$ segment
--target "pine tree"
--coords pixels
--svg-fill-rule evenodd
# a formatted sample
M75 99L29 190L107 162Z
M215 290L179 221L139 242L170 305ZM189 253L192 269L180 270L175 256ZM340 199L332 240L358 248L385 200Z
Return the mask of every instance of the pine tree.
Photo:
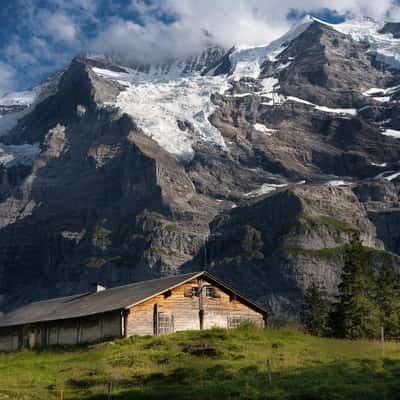
M384 327L385 333L388 337L400 337L400 278L389 265L385 264L382 269L379 276L378 285L377 300L381 313L381 325Z
M303 309L301 316L301 320L304 327L310 334L317 336L325 336L329 334L329 326L328 321L330 304L316 284L312 283L305 293Z
M380 322L380 312L376 302L376 284L373 271L369 265L367 256L360 240L359 235L354 235L345 256L345 263L342 274L342 281L339 287L339 299L335 315L335 331L339 336L351 339L366 338L371 338L379 336Z

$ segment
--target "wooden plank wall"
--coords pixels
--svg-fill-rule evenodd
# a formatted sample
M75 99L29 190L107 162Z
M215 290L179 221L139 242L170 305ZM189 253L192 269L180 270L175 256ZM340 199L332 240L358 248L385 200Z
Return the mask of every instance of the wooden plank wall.
M68 321L61 321L57 323L53 323L48 331L48 345L69 345L89 343L93 343L100 340L111 338L120 337L121 317L119 311L107 313Z
M192 330L196 330L200 329L199 306L199 298L195 296L189 298L186 294L190 293L192 287L197 287L199 282L195 279L176 288L171 291L169 296L159 295L152 299L131 308L128 318L127 331L127 336L142 335L150 335L154 334L154 306L157 305L157 312L168 313L173 316L174 326L174 331ZM211 285L214 289L215 293L218 297L207 297L205 289L202 292L202 307L204 311L203 329L208 329L214 327L230 328L229 321L234 318L244 320L250 320L260 327L264 327L264 316L241 302L231 297L229 293L215 286L210 282L204 281L204 285Z
M10 329L3 329L1 333L0 334L0 352L10 352L18 350L19 344L19 337L14 330Z
M0 352L9 352L18 350L20 343L27 347L31 348L62 345L63 346L87 343L93 343L101 340L113 338L121 336L121 316L120 311L116 311L103 314L76 319L58 321L49 323L32 324L27 326L3 329L0 329Z
M170 296L166 297L162 294L131 308L128 318L127 331L127 336L142 335L153 335L154 323L153 317L154 305L157 304L158 312L169 313L173 314L174 318L174 331L193 330L200 329L199 314L199 303L197 297L185 297L185 290L190 290L193 285L197 285L197 281L194 282L184 284L172 290Z
M251 321L260 327L264 327L265 324L263 315L236 299L232 299L230 295L217 287L213 287L218 297L209 297L203 296L204 320L204 329L208 329L215 327L229 328L228 321L234 318Z

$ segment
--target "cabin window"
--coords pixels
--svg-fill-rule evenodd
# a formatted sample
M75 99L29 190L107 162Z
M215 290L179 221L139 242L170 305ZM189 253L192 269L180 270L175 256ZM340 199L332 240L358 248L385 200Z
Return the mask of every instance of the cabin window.
M191 290L191 294L193 297L197 297L199 293L199 287L192 287Z
M205 293L206 297L211 297L215 298L219 297L219 296L216 291L214 287L208 286L206 286L205 289Z
M254 316L250 315L231 315L229 316L228 317L228 328L236 328L240 326L244 323L248 323L257 325L257 320Z
M244 320L240 317L231 317L229 318L228 319L228 328L237 328L241 325Z

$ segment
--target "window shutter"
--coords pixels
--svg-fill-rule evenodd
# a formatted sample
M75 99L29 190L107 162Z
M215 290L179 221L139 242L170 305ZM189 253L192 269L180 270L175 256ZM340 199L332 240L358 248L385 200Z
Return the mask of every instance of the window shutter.
M190 286L189 288L185 288L184 292L184 296L187 297L193 297L192 293L192 289Z

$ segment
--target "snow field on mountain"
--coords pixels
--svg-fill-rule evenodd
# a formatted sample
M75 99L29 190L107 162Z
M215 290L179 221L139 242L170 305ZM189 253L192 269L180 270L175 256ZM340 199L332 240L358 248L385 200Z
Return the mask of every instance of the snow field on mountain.
M398 177L400 176L400 172L396 172L396 171L391 170L389 171L385 171L380 173L373 178L376 179L384 179L388 181L392 181Z
M389 181L393 181L394 180L400 176L400 172L395 172L397 173L394 173L390 175L385 177L385 179Z
M382 135L393 137L399 139L400 139L400 131L398 130L391 129L387 129L383 131L382 130Z
M298 185L303 185L307 182L304 180L302 180L297 182L291 183L283 183L279 184L265 183L261 185L256 189L250 192L244 194L244 197L255 197L267 194L275 191L281 188L284 188L290 186L288 185L300 186Z
M349 182L347 182L343 180L331 180L327 182L326 181L326 185L331 186L346 186L352 184Z
M355 109L330 108L329 107L321 106L315 104L308 101L291 96L289 96L285 99L287 100L296 102L311 106L317 110L328 113L339 114L347 114L352 116L356 116L357 114L357 110Z
M174 73L162 79L156 78L150 74L140 73L128 69L124 72L116 72L98 68L91 69L97 74L105 78L116 81L125 86L125 90L120 93L115 103L106 105L111 105L132 116L135 121L145 134L155 140L160 146L181 159L190 160L194 154L193 145L198 142L211 142L226 150L225 143L221 134L209 121L209 116L214 112L215 107L211 99L213 93L223 94L230 88L230 82L249 76L257 78L260 72L258 59L253 59L247 63L238 66L232 76L214 76L195 74L188 76L178 76ZM262 79L263 89L259 94L268 96L272 98L271 102L280 103L283 97L276 93L279 87L279 81L275 78ZM181 130L178 125L178 121L187 122L186 130ZM233 97L243 97L253 95L253 93L234 94ZM265 129L260 128L262 132L266 133Z
M19 119L23 117L23 116L27 114L26 110L22 110L22 111L15 112L3 115L2 117L0 114L0 136L4 136L6 134L13 128L17 125Z
M60 76L60 74L56 74L43 83L31 89L23 91L6 93L6 94L0 97L0 109L2 106L9 107L19 107L18 111L11 112L4 115L0 115L0 137L6 134L17 125L19 119L26 115L32 110L35 105L44 100L55 92L57 87Z
M19 110L0 116L0 137L9 133L17 124L20 119L31 112L35 105L46 99L56 91L61 74L56 74L45 82L28 90L17 92L11 92L0 97L0 106L10 107L17 106ZM39 143L32 144L12 145L5 145L0 143L0 165L8 167L18 164L27 165L31 165L39 154L40 150Z
M16 105L20 106L25 104L26 108L19 111L9 113L2 116L0 114L0 137L5 135L17 125L19 119L20 119L26 115L31 111L31 104L34 104L37 97L37 93L23 92L24 96L21 96L17 93L13 93L14 97L10 94L0 98L0 102L8 106ZM0 165L7 167L18 164L30 165L39 153L40 149L38 144L32 145L34 146L28 144L8 146L0 144Z
M0 144L0 165L7 167L17 164L27 165L31 165L40 152L39 142L32 145L28 144L18 145L8 145Z
M389 102L391 101L393 93L394 94L400 90L400 86L393 86L395 87L390 87L385 89L379 88L372 88L362 93L365 97L370 97L376 101L384 103Z
M29 90L22 91L16 92L10 92L0 97L0 106L29 106L34 103L41 93L45 85L46 84L42 84L35 87Z
M211 142L224 148L225 144L221 134L209 121L208 117L212 114L215 108L211 100L211 94L218 92L223 93L225 87L224 78L199 77L191 78L181 78L171 81L155 83L132 84L118 97L117 106L134 117L141 129L169 152L185 158L190 158L194 155L192 146L196 141ZM193 128L182 131L178 128L177 120L189 122Z
M111 79L123 82L126 87L120 94L114 106L133 117L135 121L145 134L152 138L163 148L182 159L191 159L194 153L193 146L196 142L212 142L222 148L226 148L222 135L209 121L209 117L213 112L215 108L210 96L214 93L224 93L229 87L225 77L201 76L197 74L189 77L179 77L175 79L150 79L138 81L134 81L132 74L115 73L95 68L94 72ZM187 122L185 130L181 130L178 125L178 121Z
M290 101L307 105L317 110L322 112L341 115L345 115L356 116L357 114L357 110L353 109L331 108L317 105L308 101L292 96L287 96L287 97L280 95L275 91L279 89L279 86L275 86L275 87L272 91L268 93L268 91L261 93L264 94L270 95L271 99L268 103L265 101L259 104L269 106L282 104L288 101Z
M273 133L278 132L276 131L278 130L269 128L262 124L258 123L257 123L253 125L253 128L257 131L266 135L267 136L272 136Z
M351 35L354 40L368 44L370 47L369 52L376 53L378 58L393 67L400 67L400 39L395 39L392 34L382 34L378 32L384 24L365 18L363 19L355 19L346 21L340 24L328 24L333 28L345 34Z
M261 65L267 60L274 62L277 61L277 57L287 48L288 43L296 38L300 35L312 24L315 19L309 16L306 16L301 23L295 26L285 34L279 38L265 45L259 46L236 46L234 51L229 57L232 65L234 66L233 77L237 80L244 76L258 78L261 71ZM281 64L280 69L286 68L289 64Z
M266 183L264 184L263 184L258 188L244 195L246 197L255 197L270 193L275 191L280 188L283 188L288 186L288 184L272 184Z

